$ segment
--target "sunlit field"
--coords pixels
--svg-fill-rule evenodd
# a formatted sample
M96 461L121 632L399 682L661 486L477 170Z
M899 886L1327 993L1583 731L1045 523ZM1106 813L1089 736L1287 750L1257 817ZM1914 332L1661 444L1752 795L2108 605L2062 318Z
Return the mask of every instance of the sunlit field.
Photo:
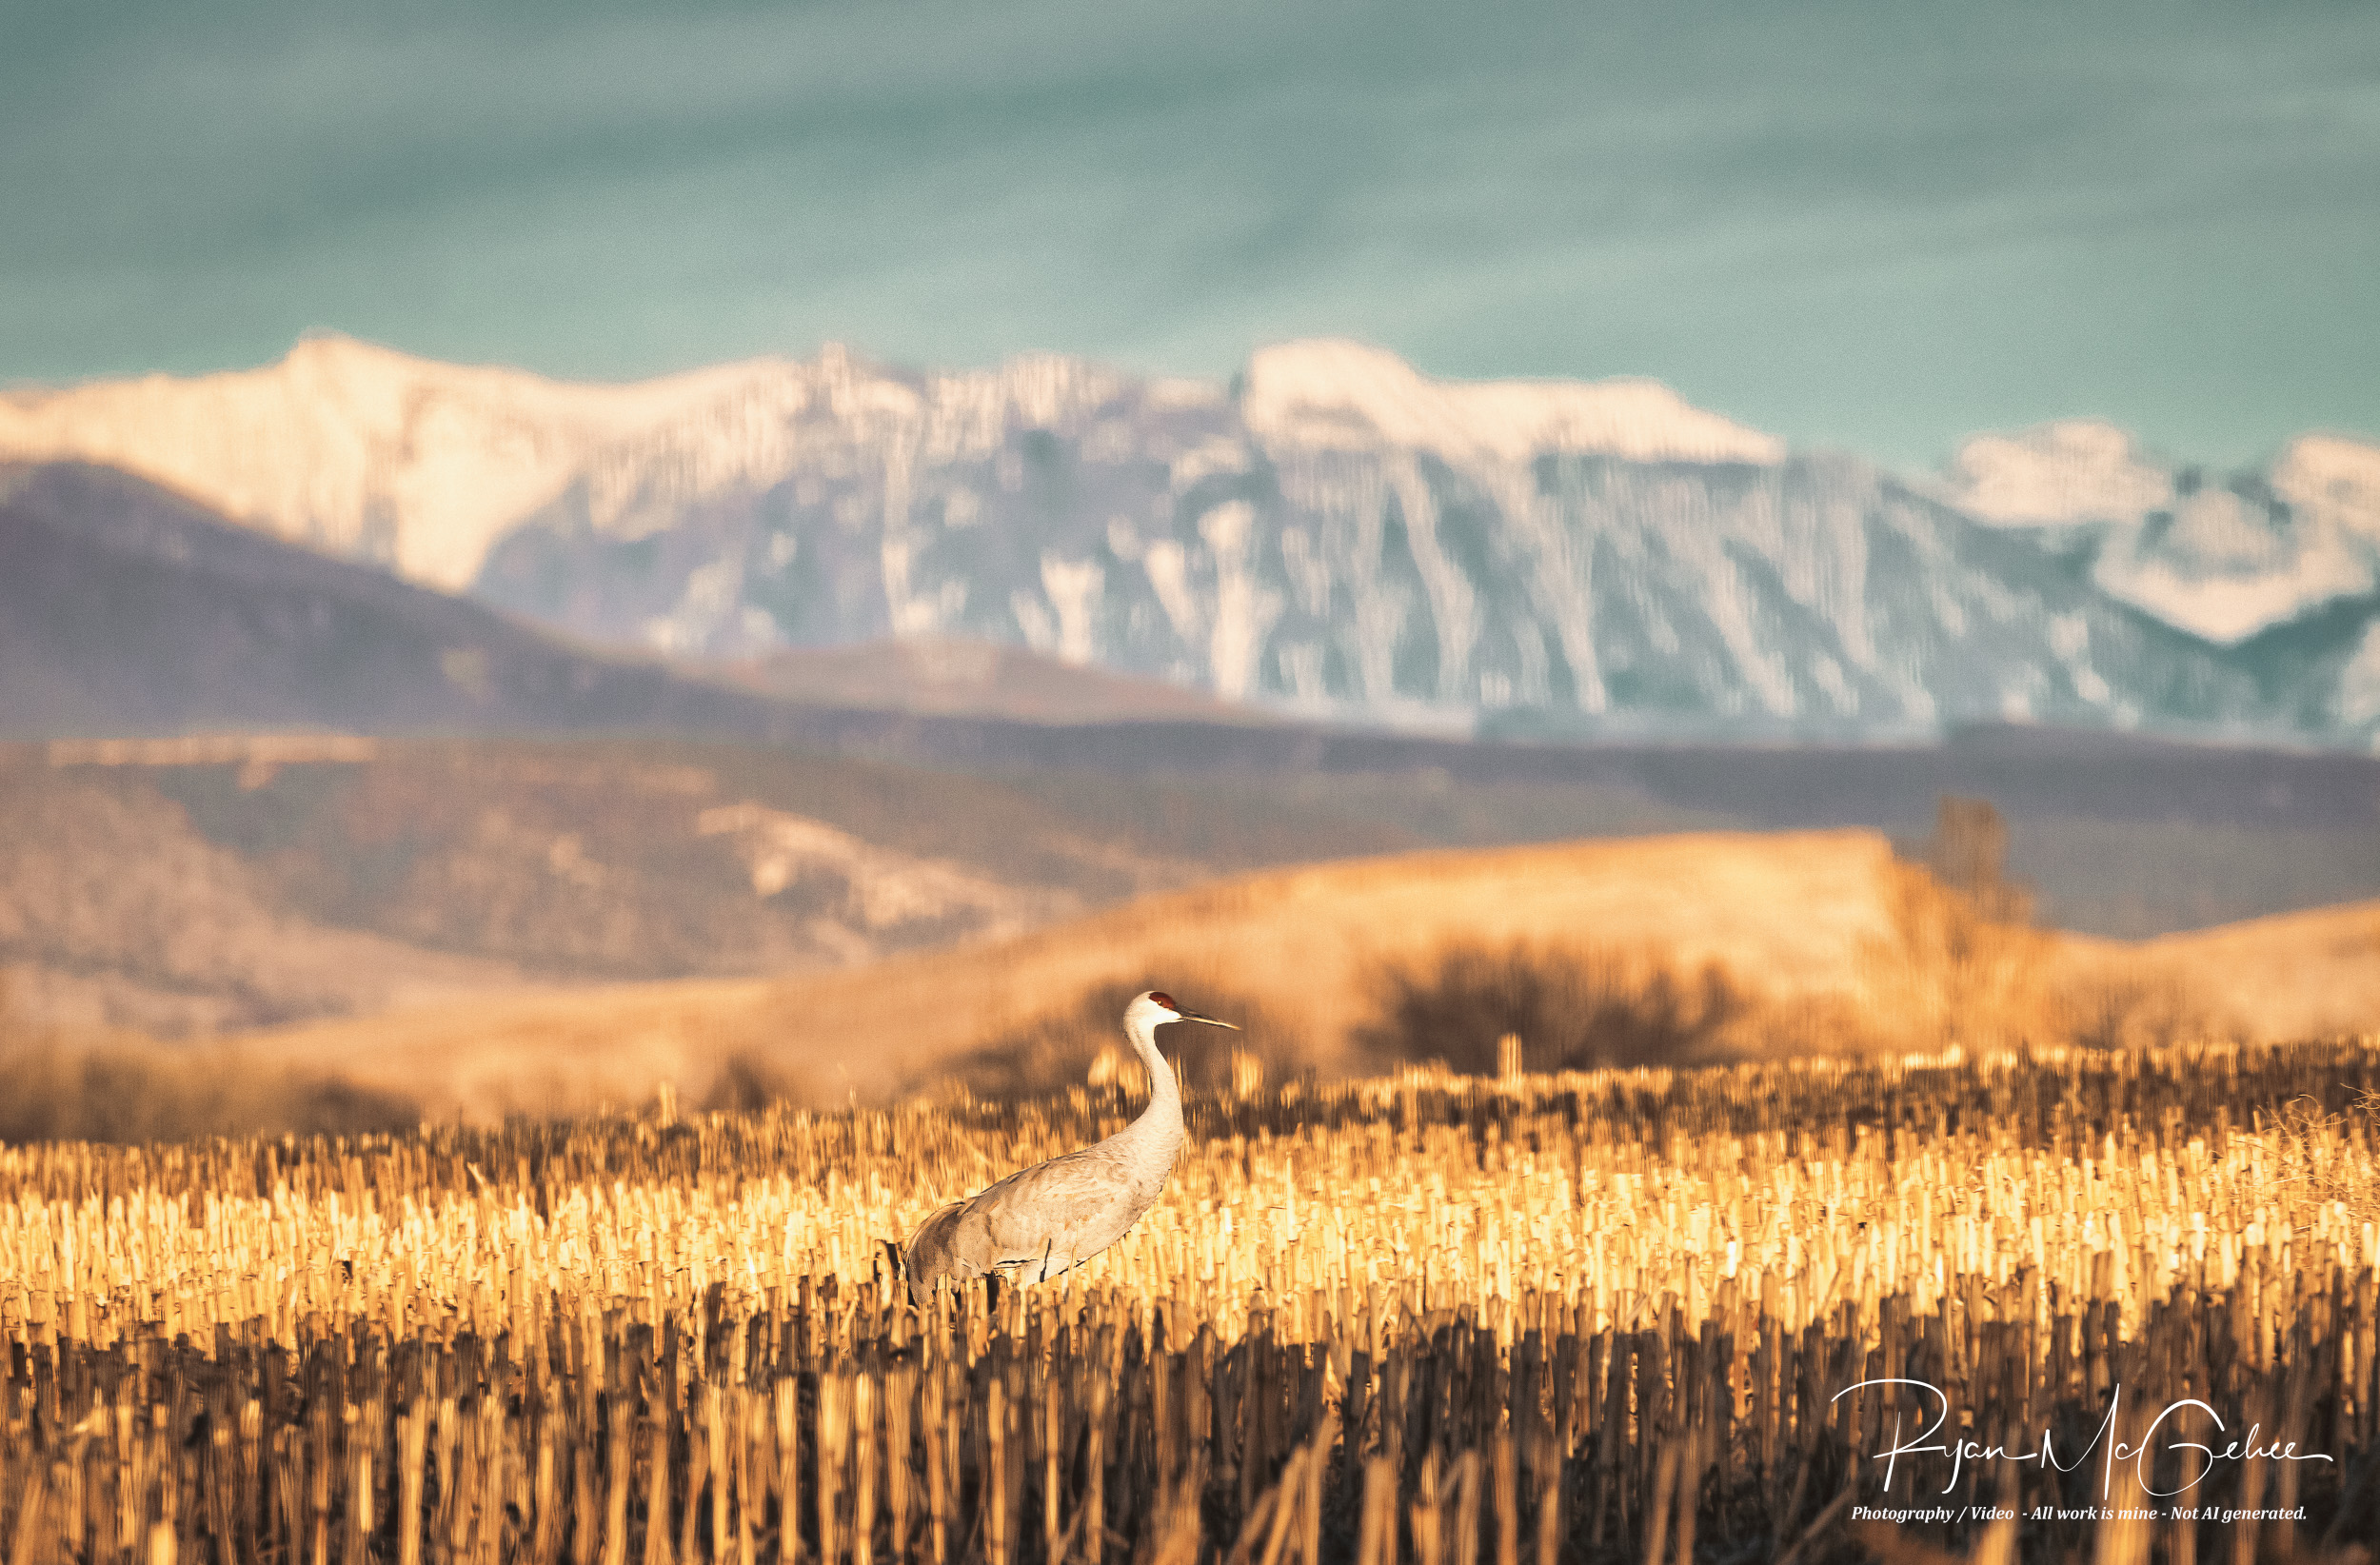
M1194 1097L1189 1142L1160 1201L1121 1243L1062 1279L908 1299L889 1246L941 1202L1121 1127L1137 1104L1114 1085L1018 1104L922 1101L887 1111L673 1115L344 1139L227 1140L143 1149L48 1143L0 1152L0 1330L11 1346L0 1460L0 1536L10 1562L557 1565L794 1562L1511 1562L1899 1558L2314 1558L2371 1536L2380 1176L2364 1092L2380 1080L2380 1040L2355 1043L1475 1078L1431 1074Z

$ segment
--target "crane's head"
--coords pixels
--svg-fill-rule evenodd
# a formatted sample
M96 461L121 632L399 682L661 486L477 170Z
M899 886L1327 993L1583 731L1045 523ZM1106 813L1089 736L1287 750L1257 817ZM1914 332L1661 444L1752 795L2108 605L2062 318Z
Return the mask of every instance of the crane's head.
M1138 1027L1152 1028L1176 1021L1195 1021L1238 1030L1235 1024L1181 1008L1168 994L1150 990L1140 995L1128 1006L1124 1019L1127 1029Z

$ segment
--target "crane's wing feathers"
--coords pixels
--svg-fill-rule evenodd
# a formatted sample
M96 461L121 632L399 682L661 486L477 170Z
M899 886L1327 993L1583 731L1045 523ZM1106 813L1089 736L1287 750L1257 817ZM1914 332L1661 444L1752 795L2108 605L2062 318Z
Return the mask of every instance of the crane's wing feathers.
M1117 1160L1090 1147L1010 1175L975 1198L971 1205L982 1214L987 1235L1002 1258L995 1265L1038 1262L1052 1251L1070 1257L1089 1231L1131 1196L1131 1179Z
M972 1278L1007 1268L1028 1268L1056 1262L1061 1270L1111 1241L1148 1202L1120 1159L1094 1146L1017 1172L965 1199L946 1205L925 1219L910 1238L905 1253L912 1284L927 1289L937 1277Z

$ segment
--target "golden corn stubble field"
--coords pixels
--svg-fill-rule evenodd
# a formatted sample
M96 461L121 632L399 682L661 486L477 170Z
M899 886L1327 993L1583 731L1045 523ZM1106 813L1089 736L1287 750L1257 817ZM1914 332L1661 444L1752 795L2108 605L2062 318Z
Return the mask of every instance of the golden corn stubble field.
M1113 1089L1032 1102L600 1119L381 1138L0 1149L0 1531L11 1565L109 1560L509 1565L1672 1565L1737 1560L2366 1561L2380 1497L2380 1175L2371 1105L2380 1039L2358 1043L1793 1063L1477 1080L1432 1074L1190 1100L1191 1138L1160 1201L1123 1240L1058 1282L903 1298L883 1241L996 1175L1113 1131L1135 1106Z
M1564 941L1648 956L1688 972L1711 961L1782 1015L1818 1003L1849 1017L1909 1003L1877 954L1894 944L1893 897L1906 871L1879 834L1846 831L1636 838L1486 851L1398 855L1256 874L1141 901L1021 937L785 980L661 982L472 1001L246 1036L238 1046L258 1063L337 1069L362 1083L416 1096L430 1113L490 1121L508 1112L565 1113L644 1100L665 1080L688 1101L700 1100L724 1062L739 1055L765 1063L775 1080L816 1103L880 1100L984 1039L1073 1002L1086 988L1112 981L1176 988L1194 999L1201 982L1257 1000L1293 1056L1328 1073L1345 1064L1344 1039L1375 1007L1382 963L1425 961L1452 941ZM2062 968L2186 992L2197 1019L2248 1038L2295 1038L2380 1024L2380 903L2263 921L2136 944L2065 936L2039 953ZM1773 1053L1799 1052L1841 1031L1821 1020L1773 1033Z

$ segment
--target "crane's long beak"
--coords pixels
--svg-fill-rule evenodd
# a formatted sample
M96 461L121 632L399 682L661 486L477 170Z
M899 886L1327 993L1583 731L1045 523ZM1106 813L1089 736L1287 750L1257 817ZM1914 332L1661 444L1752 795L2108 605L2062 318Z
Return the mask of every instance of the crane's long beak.
M1236 1024L1214 1018L1182 1010L1177 1010L1177 1018L1180 1020L1196 1021L1226 1028L1232 1030L1240 1030Z

